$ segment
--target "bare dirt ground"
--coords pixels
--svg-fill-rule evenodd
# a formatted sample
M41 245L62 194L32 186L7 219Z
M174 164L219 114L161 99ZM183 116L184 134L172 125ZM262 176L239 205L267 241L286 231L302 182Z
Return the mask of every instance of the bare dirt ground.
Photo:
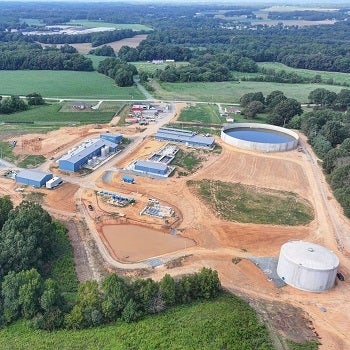
M203 265L217 270L224 287L244 297L256 307L262 318L268 319L270 325L277 333L298 341L311 339L318 334L322 350L350 350L350 341L347 336L350 322L350 306L347 302L350 291L349 235L350 231L349 220L343 216L314 158L310 159L307 153L294 151L283 153L267 154L241 150L217 141L222 147L222 154L211 154L196 173L184 178L174 176L164 180L159 180L136 176L136 184L122 184L122 173L117 171L134 159L144 158L165 144L147 138L132 154L118 157L118 161L111 161L109 173L98 171L87 177L70 176L71 182L53 191L47 191L44 201L45 206L54 214L84 219L84 215L99 230L103 224L136 223L140 220L149 227L159 229L164 226L164 221L138 216L148 198L157 198L162 204L173 207L177 215L167 228L175 227L181 236L190 238L196 243L195 247L185 249L182 254L187 256L180 265L168 270L165 265L154 270L151 276L158 280L166 273L176 276L199 270ZM191 192L186 184L186 180L199 180L206 178L241 183L280 190L296 192L314 205L315 220L306 226L295 227L245 224L222 221ZM340 269L345 277L345 282L339 282L332 290L320 294L303 292L288 286L277 290L258 267L244 259L250 256L278 256L281 245L291 239L303 239L322 244L335 251L340 259ZM91 125L77 128L65 128L48 134L26 135L25 139L41 138L42 147L33 153L48 156L57 156L90 135L101 132ZM135 197L136 204L125 209L113 207L98 198L93 190L102 188ZM23 197L15 191L16 186L11 180L0 179L0 194L11 194L16 203ZM344 247L339 250L333 225L334 220L340 227ZM82 202L83 212L76 210L79 197ZM15 151L19 153L23 152L20 139ZM238 264L231 263L234 257L244 258ZM93 211L86 210L89 203L95 207ZM324 189L326 204L320 189L320 185ZM332 207L332 219L326 206ZM306 322L311 327L307 332ZM77 195L79 186L82 190ZM278 348L285 349L283 344ZM131 136L134 131L130 129Z
M147 38L147 34L141 34L135 36L131 38L127 38L117 41L106 44L107 45L111 46L114 50L114 51L118 52L122 46L124 46L137 47L141 42ZM76 48L80 54L87 54L91 51L89 50L95 49L104 45L101 45L96 47L92 47L91 43L82 43L74 44L75 43L69 45L72 46ZM43 47L48 46L53 46L50 44L41 44ZM62 45L57 45L55 46L59 47Z

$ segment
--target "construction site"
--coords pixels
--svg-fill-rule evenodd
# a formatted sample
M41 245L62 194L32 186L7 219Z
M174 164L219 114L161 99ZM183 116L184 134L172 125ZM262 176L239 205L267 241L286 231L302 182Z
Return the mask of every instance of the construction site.
M345 296L349 294L350 264L350 222L344 215L325 180L316 158L304 136L300 135L299 145L303 151L296 149L286 152L265 153L236 147L215 136L215 143L221 147L221 153L208 151L199 169L187 176L181 177L174 171L167 177L142 176L129 167L137 160L148 161L168 167L178 150L177 146L155 138L158 128L169 122L176 122L176 118L184 104L176 104L173 112L167 111L158 121L149 124L141 134L136 132L134 125L119 127L104 124L102 130L96 130L93 126L67 127L44 134L26 135L17 139L18 145L13 152L19 156L30 152L42 155L48 160L39 167L43 171L57 171L56 159L88 138L95 137L102 132L127 134L132 141L124 151L109 160L93 172L84 175L72 172L62 176L64 183L53 191L42 188L35 189L27 187L21 192L16 191L18 185L8 178L0 178L0 194L10 194L16 204L34 191L42 194L41 203L55 218L68 223L69 234L72 239L79 280L98 279L107 271L114 271L129 276L145 276L159 280L167 273L178 276L198 270L204 266L217 270L222 284L228 290L243 297L253 305L264 320L276 331L296 341L317 340L321 343L320 349L350 349L350 341L347 336L350 319L350 309ZM224 220L188 185L188 181L197 181L208 179L250 185L260 188L291 192L312 203L314 218L309 224L294 226L244 223ZM277 287L268 273L277 264L270 259L278 259L282 245L291 240L309 241L325 247L334 252L339 259L339 267L346 280L342 282L336 279L327 290L313 294L284 283ZM269 262L262 269L257 259L268 258Z

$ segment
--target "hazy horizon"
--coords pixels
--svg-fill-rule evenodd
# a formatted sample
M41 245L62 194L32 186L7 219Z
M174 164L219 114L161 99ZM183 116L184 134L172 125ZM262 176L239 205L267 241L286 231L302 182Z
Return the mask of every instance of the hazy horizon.
M127 4L138 3L154 3L167 5L168 4L192 4L231 5L252 5L257 4L276 5L291 5L293 6L298 5L306 7L321 5L328 5L332 7L336 7L339 5L350 4L350 0L340 0L333 2L330 0L316 0L311 2L307 2L300 0L237 0L221 0L220 2L213 0L102 0L104 1L98 0L0 0L0 3L13 2L31 2L56 3L63 2L78 3L82 2L121 3Z

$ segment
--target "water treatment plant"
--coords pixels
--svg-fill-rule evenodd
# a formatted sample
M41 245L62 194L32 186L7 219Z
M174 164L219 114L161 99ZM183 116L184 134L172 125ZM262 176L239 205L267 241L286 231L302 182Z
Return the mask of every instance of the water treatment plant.
M221 133L221 139L228 144L241 148L258 151L267 152L279 152L292 150L296 148L300 137L294 132L284 128L266 124L248 123L240 123L238 124L230 124L223 127Z

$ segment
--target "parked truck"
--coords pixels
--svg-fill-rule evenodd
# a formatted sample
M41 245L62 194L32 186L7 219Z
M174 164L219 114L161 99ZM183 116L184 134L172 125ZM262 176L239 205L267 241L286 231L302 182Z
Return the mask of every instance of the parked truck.
M52 189L60 185L63 181L61 177L55 176L53 178L46 182L46 188L48 189Z

